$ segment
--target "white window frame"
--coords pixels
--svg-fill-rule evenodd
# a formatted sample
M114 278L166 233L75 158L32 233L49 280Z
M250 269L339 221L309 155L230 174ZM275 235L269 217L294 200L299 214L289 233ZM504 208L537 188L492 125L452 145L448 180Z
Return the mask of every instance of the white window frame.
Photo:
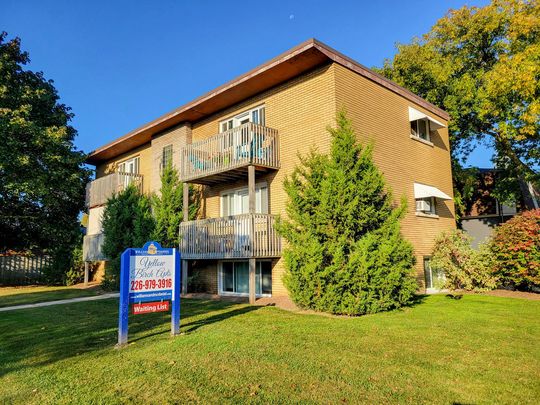
M117 168L117 172L135 174L141 174L139 173L140 167L140 159L139 155L134 157L130 158L118 163ZM126 171L126 165L128 165L133 164L134 170L135 171Z
M425 284L426 293L437 293L442 292L448 290L436 288L433 283L433 270L430 264L431 258L431 256L424 256L423 259L424 278ZM431 283L428 287L428 283L426 277L426 272L429 272L430 279ZM442 276L441 278L444 283L445 277L444 272L441 272Z
M256 183L255 189L256 193L256 213L262 213L266 214L269 213L269 190L267 182ZM225 213L225 209L224 198L230 198L224 196L228 196L248 191L248 187L243 186L231 189L223 190L220 194L220 216L222 217L231 216ZM265 195L266 197L266 201L263 201L263 194L262 189L266 189ZM231 214L234 215L240 215L238 214Z
M249 262L246 260L240 260L223 260L218 262L218 294L222 296L249 297L249 292L245 293L231 292L227 291L223 291L223 263L226 262ZM270 264L271 275L273 279L272 266L271 267L272 259L257 259L257 265L262 262L269 262ZM256 294L256 297L271 297L273 294L262 293L261 294ZM260 291L262 292L262 284L263 280L262 273L262 267L260 267L261 271L261 274L259 278L260 286ZM233 285L235 284L233 280Z
M421 198L415 199L415 207L416 213L426 215L435 216L437 215L436 198L434 197L430 197L426 198ZM419 210L416 203L419 201L423 201L424 200L429 200L430 206L430 211Z
M410 121L410 134L413 138L426 142L430 142L431 144L431 136L430 123L429 119L425 118L424 118L419 119ZM425 139L421 137L419 132L415 131L414 131L412 127L413 123L416 123L417 129L418 127L418 122L422 120L425 124L426 128L426 137Z
M248 110L245 110L240 113L219 122L219 127L218 129L220 133L225 132L230 129L235 128L243 124L247 117L248 122L254 122L254 112L257 112L258 116L258 125L265 126L265 104L262 104Z

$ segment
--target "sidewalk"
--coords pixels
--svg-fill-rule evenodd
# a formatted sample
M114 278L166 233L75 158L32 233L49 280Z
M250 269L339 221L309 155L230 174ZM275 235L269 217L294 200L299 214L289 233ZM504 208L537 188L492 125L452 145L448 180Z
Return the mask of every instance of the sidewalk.
M113 298L119 297L119 293L109 293L101 295L86 297L75 298L60 300L31 304L12 306L0 308L0 312L10 311L14 310L34 308L56 305L67 304L79 302L92 301Z

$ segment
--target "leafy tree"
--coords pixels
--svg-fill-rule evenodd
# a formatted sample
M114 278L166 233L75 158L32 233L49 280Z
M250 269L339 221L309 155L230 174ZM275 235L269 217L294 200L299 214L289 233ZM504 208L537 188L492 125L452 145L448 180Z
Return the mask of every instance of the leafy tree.
M313 150L308 156L300 157L301 163L285 181L284 185L288 198L286 211L288 218L281 218L277 224L277 229L288 242L284 255L287 271L284 280L293 300L302 307L339 314L358 315L397 308L411 302L417 287L412 271L414 260L412 247L401 235L399 222L405 210L405 201L398 207L393 206L391 195L386 191L383 176L373 163L371 146L358 145L350 122L342 111L337 118L337 127L329 130L332 137L331 153L325 156Z
M523 212L507 222L496 228L490 247L495 263L495 272L501 279L501 283L506 287L536 291L540 290L540 209Z
M105 288L112 289L118 289L119 285L120 263L120 257L124 250L129 247L141 247L150 239L154 231L155 223L151 210L150 198L140 193L138 189L132 185L119 193L114 195L108 200L103 213L102 223L104 236L103 253L109 260L107 265L103 284Z
M29 63L29 53L21 51L19 38L7 40L7 33L1 32L0 38L0 249L34 249L47 250L54 254L56 270L51 273L60 277L70 266L70 253L80 234L78 216L84 207L85 185L91 173L83 167L85 155L76 149L73 142L77 132L69 123L73 116L68 107L60 103L58 94L51 80L46 80L41 72L24 71L24 66ZM60 259L66 259L68 263L61 263Z
M540 176L538 170L540 162L540 7L538 0L494 0L486 7L464 7L458 10L451 10L432 27L431 31L409 44L399 44L397 53L391 61L387 60L379 72L449 112L451 118L449 129L455 172L459 172L459 167L478 144L486 144L494 147L493 161L498 168L505 170L508 181L501 181L497 190L498 197L503 201L516 200L516 184L525 185L520 180L530 181L538 185ZM526 196L529 192L523 187Z
M177 171L170 163L163 171L161 178L161 186L159 195L154 195L152 199L152 206L156 224L153 239L157 240L163 247L174 247L179 245L179 226L183 219L183 185L179 180ZM189 216L190 220L195 219L199 208L199 203L198 196L194 188L190 186L189 197L190 195Z

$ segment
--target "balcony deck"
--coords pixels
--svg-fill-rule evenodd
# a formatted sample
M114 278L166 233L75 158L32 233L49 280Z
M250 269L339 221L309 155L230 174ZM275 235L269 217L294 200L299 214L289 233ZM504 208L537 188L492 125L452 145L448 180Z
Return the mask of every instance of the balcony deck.
M223 182L230 182L247 177L247 169L248 165L254 165L257 172L262 172L279 169L279 139L277 130L252 123L247 123L207 139L187 145L181 149L181 161L180 180L184 182L211 185Z
M104 238L104 233L98 233L100 234L85 235L83 239L83 261L96 261L107 260L102 251L102 249Z
M183 259L220 259L243 258L272 258L281 256L281 239L274 228L274 216L266 214L244 214L233 216L192 221L188 221L180 223L180 249Z
M111 196L124 190L128 185L133 184L142 192L143 177L142 175L130 173L115 172L102 177L98 178L87 184L86 191L86 206L90 208L104 205Z

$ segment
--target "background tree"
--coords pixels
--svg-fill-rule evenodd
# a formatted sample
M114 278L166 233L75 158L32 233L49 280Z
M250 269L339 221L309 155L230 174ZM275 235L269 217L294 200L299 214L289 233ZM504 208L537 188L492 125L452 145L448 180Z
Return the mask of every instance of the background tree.
M177 247L179 243L179 226L183 219L183 185L179 180L177 171L170 163L163 171L161 178L161 186L159 195L152 196L152 208L156 224L154 232L153 239L157 240L164 247ZM189 197L190 195L189 214L189 220L195 219L199 208L199 200L195 189L190 185Z
M398 45L398 52L391 61L387 60L379 72L449 112L451 118L449 129L455 172L459 172L459 167L478 144L490 145L495 150L492 159L495 165L506 173L506 178L499 182L496 194L502 201L517 200L515 195L517 180L532 181L538 188L540 157L540 8L538 0L495 0L486 7L464 7L458 10L451 10L433 26L430 32L406 45ZM526 196L529 192L523 187Z
M102 250L104 254L109 260L106 268L104 280L102 284L106 289L118 289L119 285L120 263L120 257L124 250L129 247L142 247L151 237L154 231L155 223L151 210L150 198L142 194L135 186L131 185L124 190L108 199L103 214L102 223L104 238Z
M332 136L331 152L327 156L313 151L308 156L300 157L301 163L285 181L284 186L289 199L286 208L288 217L277 222L277 229L288 242L284 255L287 271L284 281L295 303L302 307L339 314L358 315L392 309L405 305L411 301L418 286L412 274L414 259L411 245L401 237L399 221L405 209L405 202L394 209L391 195L386 191L383 176L373 163L371 146L363 147L356 143L356 138L350 122L343 112L337 116L337 128L329 130Z
M46 80L41 72L24 71L24 65L29 63L28 53L21 51L19 38L7 40L7 33L1 32L0 38L0 249L33 249L48 250L58 259L67 257L68 263L55 262L60 273L69 269L69 257L72 246L80 241L78 217L84 206L85 185L91 173L83 167L85 155L76 149L73 142L77 132L69 123L73 116L70 112L70 108L60 103L58 94L51 80Z

